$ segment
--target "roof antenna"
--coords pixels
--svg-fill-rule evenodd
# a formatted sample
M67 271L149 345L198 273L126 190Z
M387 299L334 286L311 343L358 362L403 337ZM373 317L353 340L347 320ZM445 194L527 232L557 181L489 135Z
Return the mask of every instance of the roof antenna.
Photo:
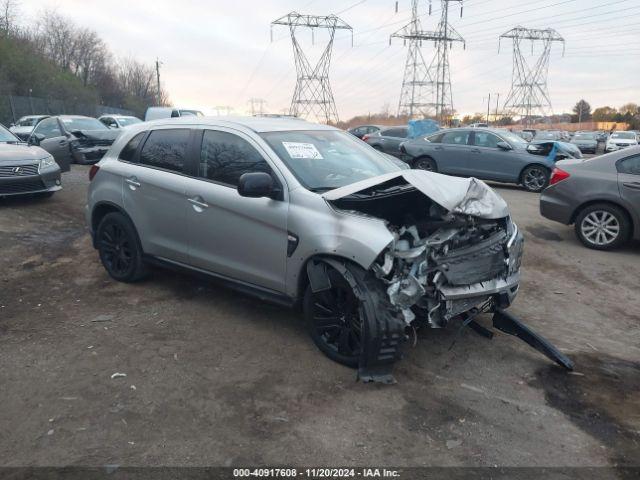
M428 14L431 15L432 13L432 0L429 0L429 7Z
M399 2L396 0L395 5L395 13L398 13L399 5L398 6Z
M464 17L463 16L463 3L461 0L460 18Z

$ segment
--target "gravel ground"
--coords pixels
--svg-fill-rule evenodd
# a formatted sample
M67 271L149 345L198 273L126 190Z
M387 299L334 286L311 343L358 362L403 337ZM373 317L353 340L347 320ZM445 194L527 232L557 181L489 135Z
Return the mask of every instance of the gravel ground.
M465 328L451 350L458 328L426 331L394 371L399 384L387 386L356 383L354 371L331 362L316 350L304 330L298 313L260 302L206 281L159 269L143 284L117 284L107 276L90 244L83 217L88 168L75 166L64 178L65 189L47 200L26 199L0 200L0 406L0 466L44 465L237 465L241 464L447 466L580 466L640 465L640 250L637 244L609 254L585 249L576 241L572 229L543 219L538 212L538 196L513 187L497 186L527 238L520 295L511 310L573 358L577 371L569 375L516 338L498 334L491 342ZM127 377L110 378L118 371Z

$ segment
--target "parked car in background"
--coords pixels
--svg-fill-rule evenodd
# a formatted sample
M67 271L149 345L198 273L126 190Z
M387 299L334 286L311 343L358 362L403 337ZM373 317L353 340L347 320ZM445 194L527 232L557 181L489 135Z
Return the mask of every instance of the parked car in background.
M631 238L640 239L640 147L632 147L587 160L567 160L558 162L551 178L550 185L542 194L540 200L540 211L544 217L568 225L573 224L578 238L586 247L602 250L610 250L622 246Z
M590 153L594 154L597 152L598 142L595 133L591 132L581 132L575 134L572 139L570 143L578 147L582 153Z
M473 123L469 125L469 128L487 128L490 126L486 123Z
M407 141L402 144L402 151L409 157L406 161L413 167L442 173L523 185L529 191L538 192L546 187L556 160L548 157L552 147L545 151L540 145L531 145L518 136L510 132L491 129L465 128L444 130L425 138L419 138Z
M639 144L637 136L634 132L622 131L616 131L611 133L605 144L605 152L610 152L629 147L634 146Z
M120 131L110 129L96 119L91 117L63 115L59 116L48 117L40 121L28 139L29 144L39 146L51 154L64 172L70 170L70 163L89 164L95 163L100 160L120 133Z
M608 137L608 133L604 131L598 131L600 132L596 132L596 137L599 143L600 142L606 142L606 141Z
M106 126L110 128L115 129L123 128L143 122L138 118L133 116L117 115L103 115L97 119Z
M402 153L399 146L407 139L408 131L408 126L396 126L394 127L383 127L377 132L365 135L362 140L378 150L398 158L402 158Z
M528 131L523 130L521 131L513 131L511 132L517 135L524 140L528 142L532 141L534 137L532 133Z
M392 382L390 367L399 359L407 327L443 327L466 312L499 312L509 306L517 295L524 238L510 217L506 202L483 182L412 170L401 170L384 156L347 133L332 127L293 120L258 118L210 119L175 119L127 128L105 158L91 169L86 221L106 272L117 281L132 282L143 278L149 262L209 275L230 286L280 304L301 306L312 341L330 359L358 369L359 379Z
M24 195L50 196L61 188L61 170L51 155L41 148L24 144L20 139L5 128L0 125L0 197Z
M348 132L353 135L360 139L362 139L365 135L369 135L380 131L383 127L375 125L364 125L349 129Z
M201 111L192 109L177 108L171 107L149 107L145 114L145 121L151 121L155 120L173 118L177 118L187 116L197 116L201 117L205 115Z
M560 140L560 138L558 134L554 132L550 131L545 131L539 130L535 132L534 140L537 141L547 141Z
M48 117L45 115L32 115L30 116L24 116L19 119L16 123L11 125L9 129L12 133L25 142L27 140L34 128L41 119Z

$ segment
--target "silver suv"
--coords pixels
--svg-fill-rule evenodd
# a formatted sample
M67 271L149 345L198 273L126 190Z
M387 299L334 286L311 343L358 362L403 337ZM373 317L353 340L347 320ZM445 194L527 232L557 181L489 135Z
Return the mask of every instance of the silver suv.
M358 369L361 380L392 381L390 367L399 357L402 344L417 327L440 327L461 316L470 320L479 313L507 308L517 294L523 238L511 221L505 202L485 184L473 178L461 179L419 170L402 170L394 161L342 130L298 120L262 118L209 118L188 117L130 126L116 142L104 158L91 169L87 216L95 247L107 272L117 281L132 282L144 277L151 262L211 275L238 289L278 303L301 307L314 343L331 359Z

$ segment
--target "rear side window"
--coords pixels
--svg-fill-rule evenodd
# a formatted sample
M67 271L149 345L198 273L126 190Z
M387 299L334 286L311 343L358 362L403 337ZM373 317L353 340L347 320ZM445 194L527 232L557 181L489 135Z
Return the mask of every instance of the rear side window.
M132 138L122 150L120 153L119 158L121 160L129 162L133 162L134 160L135 154L138 148L140 143L146 132L138 134Z
M140 163L149 166L182 173L185 165L190 134L190 129L167 129L165 130L155 130L151 132L142 149L140 156Z
M203 136L199 172L200 177L237 187L241 174L252 172L263 172L271 174L271 169L260 153L244 139L236 135L225 132L209 130L205 130Z
M454 131L452 132L448 132L444 134L442 138L441 143L445 144L464 145L468 145L469 131Z
M623 173L635 175L640 175L640 155L635 155L637 156L628 157L618 162L617 167L619 173Z

